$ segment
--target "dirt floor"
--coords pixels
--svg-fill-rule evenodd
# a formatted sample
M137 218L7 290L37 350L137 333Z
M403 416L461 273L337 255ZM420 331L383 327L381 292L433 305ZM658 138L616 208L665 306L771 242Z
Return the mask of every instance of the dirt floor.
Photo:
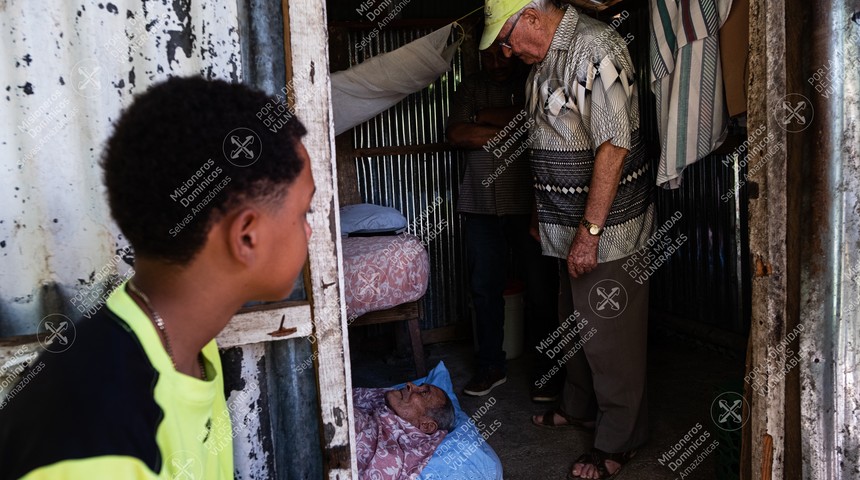
M731 458L737 459L739 431L727 432L737 426L731 417L740 410L733 392L741 392L743 361L739 354L721 351L685 338L652 332L649 341L649 393L651 438L619 477L625 480L694 479L731 479ZM427 346L428 369L443 359L449 370L463 409L469 414L485 404L490 397L495 397L494 405L481 419L489 424L498 418L502 425L487 439L502 461L505 479L564 479L570 464L578 455L591 447L591 435L570 429L546 429L530 424L530 415L543 412L549 405L532 403L528 388L532 380L534 354L529 353L508 361L508 380L485 397L477 398L464 395L460 392L472 373L474 352L471 341ZM352 344L353 386L384 387L405 381L415 377L411 359L378 353L389 349Z

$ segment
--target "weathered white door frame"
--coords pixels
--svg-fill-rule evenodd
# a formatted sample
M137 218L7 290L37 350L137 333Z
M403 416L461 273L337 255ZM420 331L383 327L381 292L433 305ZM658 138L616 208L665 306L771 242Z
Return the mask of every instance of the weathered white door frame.
M355 434L352 418L352 394L345 304L343 295L342 252L340 237L335 146L330 84L326 4L324 0L283 0L287 84L294 88L296 113L308 127L309 132L304 141L310 157L317 190L312 203L313 212L308 219L314 232L309 244L313 332L318 353L317 374L319 387L324 467L329 479L358 478L355 454Z

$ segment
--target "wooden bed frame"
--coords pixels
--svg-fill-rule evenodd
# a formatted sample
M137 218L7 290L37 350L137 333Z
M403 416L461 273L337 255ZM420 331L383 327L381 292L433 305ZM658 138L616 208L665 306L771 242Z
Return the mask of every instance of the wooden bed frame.
M369 312L356 318L349 326L366 326L370 325L406 321L408 328L416 371L418 377L426 376L427 372L424 356L423 342L421 337L420 320L423 318L424 310L423 306L424 296L415 301L402 304L384 310Z

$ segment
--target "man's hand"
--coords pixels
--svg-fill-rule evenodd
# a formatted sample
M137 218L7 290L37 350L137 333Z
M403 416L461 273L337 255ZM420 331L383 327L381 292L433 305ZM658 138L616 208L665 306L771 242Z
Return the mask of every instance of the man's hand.
M525 113L522 104L508 107L493 107L482 109L476 114L476 123L484 125L494 126L502 129L509 125L519 114L521 118L518 124L524 123L528 117Z
M539 243L541 242L538 216L536 204L533 204L529 228L529 234Z
M585 219L598 225L605 225L612 204L616 195L622 171L624 161L628 153L627 149L616 146L607 141L598 148L596 153L594 167L584 214ZM577 278L590 272L596 268L597 262L599 237L590 235L585 227L579 225L567 259L569 272L572 278Z
M597 266L599 237L590 235L584 227L579 226L575 237L571 245L567 260L568 270L571 277L578 278L594 270Z

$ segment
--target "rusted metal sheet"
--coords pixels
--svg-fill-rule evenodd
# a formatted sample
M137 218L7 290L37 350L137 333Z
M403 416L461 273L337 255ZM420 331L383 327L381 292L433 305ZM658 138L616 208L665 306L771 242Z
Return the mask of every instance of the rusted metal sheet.
M134 94L171 75L201 75L236 81L242 77L235 1L188 2L103 2L94 0L33 2L9 0L0 3L0 138L0 337L33 333L44 315L60 313L77 319L101 303L102 295L130 272L128 246L109 217L98 162L102 146L122 108L129 105Z
M860 338L860 24L860 3L848 0L838 0L825 4L814 1L811 5L811 37L809 67L806 71L815 120L810 130L810 164L808 253L803 258L802 317L809 326L802 337L801 392L803 460L803 478L813 480L859 478L860 473L860 354L857 349Z
M771 465L773 478L799 478L819 480L857 478L860 473L860 391L860 360L856 351L860 333L860 219L860 74L858 66L858 2L840 0L829 4L755 0L751 2L750 109L750 130L763 125L774 138L765 155L752 155L750 180L759 186L759 194L750 200L750 249L756 266L753 280L752 323L748 377L755 373L759 378L746 386L753 400L748 445L750 461L745 463L746 478L757 478ZM773 438L772 464L760 441L768 435Z

